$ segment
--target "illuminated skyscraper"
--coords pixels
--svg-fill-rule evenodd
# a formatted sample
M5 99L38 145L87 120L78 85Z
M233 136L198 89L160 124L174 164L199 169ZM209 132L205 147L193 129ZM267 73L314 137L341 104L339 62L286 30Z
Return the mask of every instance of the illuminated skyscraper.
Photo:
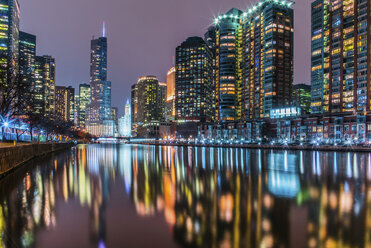
M67 93L68 107L67 105L69 112L69 121L73 123L75 122L76 105L75 102L75 88L74 88L71 86L70 86L66 88Z
M175 71L176 71L175 67L173 67L168 71L167 76L167 87L166 106L166 121L174 121L175 119Z
M240 19L243 12L237 9L231 9L228 13L217 18L215 22L216 28L216 54L215 97L216 101L215 110L215 116L217 121L236 121L241 119L242 115L242 93L243 89L242 76L242 57L243 53L242 48L242 32L243 26Z
M56 86L55 89L55 119L60 120L67 122L73 121L74 115L73 115L71 119L71 113L74 113L74 90L72 87Z
M138 122L138 85L137 83L133 85L132 84L131 91L131 111L132 121L133 129L135 129Z
M18 0L0 0L0 24L1 28L0 39L0 64L7 69L9 73L12 73L12 77L14 77L18 70L19 54L19 31L20 13ZM11 75L8 73L8 77Z
M104 130L100 127L103 125L103 121L111 121L111 82L107 80L107 40L105 30L105 25L103 25L103 33L101 38L91 40L91 57L90 74L91 96L91 100L86 112L87 116L86 122L87 130ZM102 132L98 132L94 131L94 134L98 136L102 135ZM89 128L90 125L93 128Z
M33 94L35 95L34 99L36 102L35 107L35 111L44 115L49 118L53 118L54 114L55 98L55 59L50 56L36 56L35 63L35 88Z
M136 92L135 97L132 101L137 99L137 109L135 122L139 125L147 124L153 122L159 122L164 120L164 105L166 94L166 83L165 86L160 85L158 79L154 76L140 77L135 88L137 88Z
M342 1L328 0L317 0L312 3L312 73L311 77L312 93L312 113L339 113L343 112L354 113L365 113L371 111L370 85L371 79L370 75L371 67L369 58L371 53L371 47L370 45L371 35L369 26L371 18L371 6L369 1L364 0L346 0Z
M105 31L103 31L103 36L96 39L92 39L91 42L91 54L90 75L90 82L107 81L107 38L105 35Z
M125 115L119 119L119 133L121 137L131 137L131 130L132 126L131 125L131 106L129 100L130 99L128 99L125 106Z
M85 128L86 120L86 112L87 108L90 103L91 99L91 89L89 84L80 84L79 89L79 97L78 116L79 120L78 122L78 126L81 128Z
M24 81L33 84L35 75L35 68L36 46L36 36L28 33L23 32L19 32L19 71L22 76Z
M176 66L175 89L175 110L176 122L180 123L189 122L203 122L211 120L212 92L212 76L213 72L212 61L212 54L209 48L203 39L199 37L191 37L176 48Z
M270 111L275 108L290 106L292 101L293 67L293 16L292 1L263 0L244 12L234 9L216 18L214 22L216 30L216 119L220 121L237 121L258 118L269 117Z
M292 103L293 67L293 31L294 23L293 16L292 1L280 1L264 0L243 14L242 18L242 22L244 26L243 40L244 62L244 96L245 112L244 114L246 119L269 117L271 109L289 107Z
M34 102L35 104L33 92L35 88L35 68L36 46L36 36L34 35L23 32L19 32L19 67L20 79L22 79L24 84L27 88L27 92L25 92L25 96L20 97L18 100L28 104L24 107L22 103L21 107L33 109L30 111L34 111Z

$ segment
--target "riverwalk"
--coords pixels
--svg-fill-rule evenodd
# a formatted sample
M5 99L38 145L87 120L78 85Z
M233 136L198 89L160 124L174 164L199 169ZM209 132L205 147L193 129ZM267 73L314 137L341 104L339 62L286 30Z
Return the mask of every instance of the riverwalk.
M57 151L69 148L73 145L70 143L43 143L27 144L23 143L15 145L8 143L0 143L0 178L5 176L12 171L26 162L34 158L38 157Z
M234 148L257 149L282 150L289 150L298 151L302 150L311 151L321 151L344 152L371 152L371 147L353 146L334 146L312 145L282 145L260 144L262 145L256 144L203 144L185 143L177 142L179 143L161 142L162 141L141 142L131 141L130 144L152 145L165 146L193 147L199 147L222 148Z

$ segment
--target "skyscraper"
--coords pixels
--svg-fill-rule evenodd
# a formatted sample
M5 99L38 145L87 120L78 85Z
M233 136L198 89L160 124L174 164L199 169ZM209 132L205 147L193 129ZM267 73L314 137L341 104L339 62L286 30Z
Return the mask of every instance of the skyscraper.
M19 32L19 71L22 76L24 81L33 84L34 79L35 75L35 68L36 46L36 36L28 33L23 32Z
M97 39L93 39L91 42L91 54L90 75L91 97L91 101L87 111L88 115L88 122L98 122L111 119L111 82L107 81L107 39L105 36L105 26L103 26L103 36Z
M175 119L175 74L176 70L175 67L173 67L168 71L167 76L167 86L166 105L166 121L174 121Z
M71 118L71 113L74 113L74 89L72 87L56 86L55 89L55 119L67 122L73 121L74 115L75 114L73 114Z
M243 26L240 19L243 12L237 9L232 9L225 14L215 19L216 33L216 58L215 93L215 116L217 121L236 121L241 119L242 115L242 64L243 62L242 57L243 53L242 48L242 31Z
M244 12L233 8L227 13L216 18L214 22L216 29L216 77L215 81L216 87L216 119L220 121L237 121L258 118L269 117L271 109L290 106L292 101L291 97L293 80L293 1L264 0Z
M59 120L68 121L69 114L67 108L67 92L66 87L62 86L56 86L55 89L55 119Z
M73 86L69 86L66 88L67 94L68 105L67 107L69 111L69 121L73 123L75 122L76 105L75 102L75 88L71 87Z
M292 103L293 67L293 31L294 21L292 5L294 3L290 1L276 1L266 0L259 3L248 11L243 14L242 19L244 27L243 41L244 45L244 83L245 93L244 91L245 115L246 119L269 117L271 109L289 107Z
M24 96L18 99L20 101L24 101L28 105L22 107L26 108L30 108L34 112L34 105L35 101L33 92L35 89L35 68L36 46L36 36L34 35L23 32L19 32L19 70L20 78L26 86L27 91Z
M157 77L153 76L145 76L147 77L142 77L138 79L137 86L137 115L136 120L137 124L141 125L146 124L153 122L159 122L164 120L164 111L163 113L164 105L164 99L165 95L163 91L163 87L161 87Z
M369 57L371 53L371 48L370 44L371 36L369 29L371 14L371 7L369 1L355 0L340 1L328 0L317 0L312 3L312 69L311 81L312 89L312 113L339 113L343 112L354 113L364 113L371 111L370 86L370 77L371 65L369 61Z
M125 115L120 118L119 121L119 135L122 137L131 137L131 127L132 129L131 122L131 106L129 100L130 99L128 99L125 106Z
M111 117L110 119L114 121L117 128L118 124L118 108L116 107L112 107L111 110Z
M3 67L7 69L8 73L7 77L14 77L18 70L18 66L19 58L18 54L19 48L19 31L20 13L18 0L0 0L0 24L1 28L0 39L0 63ZM12 72L12 75L8 74Z
M78 122L78 126L81 128L85 128L86 120L86 112L87 108L90 103L91 99L91 89L89 84L80 84L79 89L79 97L78 116L79 120Z
M35 63L35 88L33 93L34 95L34 99L36 102L35 106L35 110L39 113L44 115L49 118L53 118L54 114L55 86L55 59L50 56L45 55L43 56L36 56Z
M175 110L176 122L180 123L191 122L203 122L211 120L212 92L212 77L213 71L212 62L212 54L209 48L203 39L199 37L191 37L176 48L176 65L175 88Z
M105 37L105 34L103 30L103 36L96 39L93 38L91 41L91 53L90 74L90 82L107 81L107 37ZM103 29L105 28L104 26Z
M135 132L136 127L138 122L138 85L137 83L133 85L132 84L131 91L131 114L133 130Z

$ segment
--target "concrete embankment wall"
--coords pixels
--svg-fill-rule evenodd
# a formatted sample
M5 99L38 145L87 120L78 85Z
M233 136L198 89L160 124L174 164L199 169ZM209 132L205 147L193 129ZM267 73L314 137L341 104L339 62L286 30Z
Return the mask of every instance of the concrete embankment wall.
M4 176L11 171L22 164L34 158L48 154L57 151L69 148L73 145L72 144L58 143L55 144L47 143L45 144L28 144L11 147L6 147L0 148L0 178Z

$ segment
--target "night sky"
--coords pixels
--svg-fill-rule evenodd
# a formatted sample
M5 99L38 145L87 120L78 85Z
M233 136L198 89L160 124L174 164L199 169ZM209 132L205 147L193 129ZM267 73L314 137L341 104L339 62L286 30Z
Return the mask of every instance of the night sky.
M37 55L47 54L56 58L57 68L56 85L71 85L77 88L79 83L89 83L90 41L93 36L97 37L102 35L102 24L104 20L107 26L108 48L108 80L112 81L112 106L118 106L122 115L126 98L130 97L130 86L137 81L138 76L153 75L165 82L167 70L172 66L176 46L190 36L202 36L212 22L214 16L221 14L234 7L245 10L258 1L252 0L62 0L19 0L21 7L21 30L37 35ZM294 66L295 72L294 83L310 83L310 5L312 1L308 0L297 0L294 6L295 12L295 61Z

